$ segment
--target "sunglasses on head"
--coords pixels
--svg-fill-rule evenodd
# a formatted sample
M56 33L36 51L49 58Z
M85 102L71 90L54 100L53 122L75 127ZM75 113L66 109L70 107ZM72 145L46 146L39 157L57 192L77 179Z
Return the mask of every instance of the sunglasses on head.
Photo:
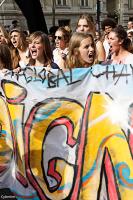
M60 40L64 37L60 36L54 36L54 39L56 39Z

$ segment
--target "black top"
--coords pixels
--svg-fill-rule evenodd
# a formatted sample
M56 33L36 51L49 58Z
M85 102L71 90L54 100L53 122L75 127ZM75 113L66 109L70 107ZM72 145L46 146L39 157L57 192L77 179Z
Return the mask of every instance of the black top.
M52 62L51 64L51 68L54 69L59 69L59 67L56 63Z

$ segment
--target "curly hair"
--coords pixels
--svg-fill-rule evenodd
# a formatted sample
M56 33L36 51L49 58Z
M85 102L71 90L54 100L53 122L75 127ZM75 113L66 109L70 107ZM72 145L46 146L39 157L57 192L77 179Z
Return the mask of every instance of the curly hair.
M101 23L102 30L105 30L105 26L109 26L113 28L115 28L117 24L116 23L112 18L108 18L104 19Z

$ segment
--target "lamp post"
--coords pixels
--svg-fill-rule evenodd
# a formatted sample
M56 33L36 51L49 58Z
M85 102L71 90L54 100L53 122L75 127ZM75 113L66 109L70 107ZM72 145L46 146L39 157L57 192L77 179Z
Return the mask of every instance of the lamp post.
M96 9L97 13L97 19L98 31L100 31L100 15L101 11L100 4L100 0L97 0L96 5L97 11Z
M52 14L53 18L52 21L52 25L55 26L55 0L53 0L52 10Z
M122 24L122 15L123 15L122 11L122 7L121 0L119 0L119 24Z

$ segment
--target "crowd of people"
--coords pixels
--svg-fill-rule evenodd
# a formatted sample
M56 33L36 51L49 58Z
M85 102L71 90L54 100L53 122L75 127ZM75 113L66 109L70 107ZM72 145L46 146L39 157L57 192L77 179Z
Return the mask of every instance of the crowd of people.
M30 34L28 31L24 31L19 27L13 27L8 33L2 25L0 27L0 70L12 70L17 73L28 66L41 66L48 70L52 68L55 69L62 69L73 68L88 67L92 66L98 63L103 64L133 64L133 20L129 20L127 27L127 31L122 25L118 25L112 18L107 18L102 21L101 26L102 31L97 31L92 17L88 14L84 14L79 17L75 31L72 31L70 27L66 26L62 27L55 27L53 32L47 35L39 30Z

